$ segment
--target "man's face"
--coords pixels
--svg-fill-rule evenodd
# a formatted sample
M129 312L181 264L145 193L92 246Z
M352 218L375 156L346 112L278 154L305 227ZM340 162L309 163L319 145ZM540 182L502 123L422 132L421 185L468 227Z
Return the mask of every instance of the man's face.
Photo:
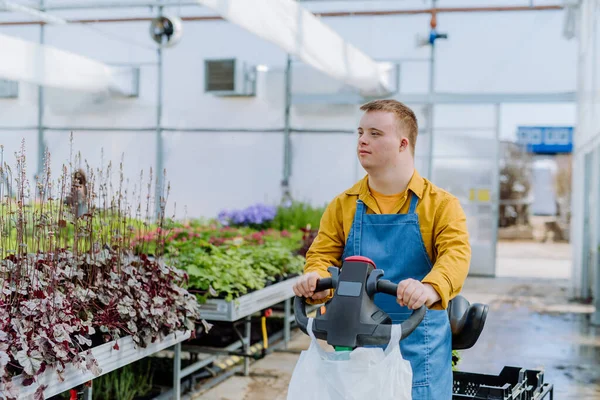
M400 147L406 139L402 138L398 131L397 123L395 115L391 112L379 111L367 111L363 116L360 121L358 129L358 142L357 151L359 160L362 166L367 172L377 170L395 167L398 163L401 157Z

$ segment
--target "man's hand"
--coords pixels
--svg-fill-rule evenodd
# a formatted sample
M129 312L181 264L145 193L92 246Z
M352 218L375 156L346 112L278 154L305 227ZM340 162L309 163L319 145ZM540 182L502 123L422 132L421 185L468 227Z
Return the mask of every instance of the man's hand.
M308 298L315 300L325 299L330 293L330 290L327 290L315 293L315 290L317 282L321 277L318 273L314 272L309 272L300 277L300 278L294 286L293 289L296 296Z
M440 300L440 297L436 290L429 284L424 284L417 280L411 279L407 279L402 281L398 284L397 299L398 304L402 306L406 306L410 309L416 310L425 304L428 307Z

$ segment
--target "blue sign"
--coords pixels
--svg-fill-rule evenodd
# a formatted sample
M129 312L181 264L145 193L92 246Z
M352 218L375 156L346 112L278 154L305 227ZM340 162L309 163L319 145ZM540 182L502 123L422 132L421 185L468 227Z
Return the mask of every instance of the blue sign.
M571 153L573 148L573 127L535 127L523 126L518 128L517 133L517 142L526 148L526 150L533 153L544 154Z

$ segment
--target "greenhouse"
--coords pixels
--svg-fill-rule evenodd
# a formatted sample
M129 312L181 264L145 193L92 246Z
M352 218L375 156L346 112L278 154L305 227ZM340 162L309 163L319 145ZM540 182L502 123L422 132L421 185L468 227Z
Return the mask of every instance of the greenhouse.
M600 215L596 206L600 198L599 35L600 0L502 0L486 2L459 0L0 0L0 399L298 399L302 366L317 341L334 358L364 347L393 343L395 318L373 325L384 295L400 296L401 283L357 246L365 229L339 204L370 171L359 150L366 104L387 99L410 109L417 121L411 160L420 178L452 196L463 214L469 254L460 286L443 274L443 284L429 284L439 295L440 309L416 306L402 324L401 354L412 361L412 398L417 400L420 371L405 340L427 315L444 316L453 399L596 398L600 395ZM325 303L296 296L317 257L326 258L332 215L339 219L340 238L346 238L333 265L322 265L316 291L333 289ZM429 228L420 200L405 209L417 209L421 251L434 271L443 252L442 236L455 234L439 227L438 213ZM382 230L375 235L385 253L411 253ZM355 378L357 399L384 395ZM331 376L311 376L338 386L332 366ZM331 388L324 399L350 398Z

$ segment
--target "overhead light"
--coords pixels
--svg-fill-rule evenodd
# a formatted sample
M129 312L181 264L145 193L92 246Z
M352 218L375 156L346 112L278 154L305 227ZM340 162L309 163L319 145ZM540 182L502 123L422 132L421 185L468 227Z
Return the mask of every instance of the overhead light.
M269 71L269 67L267 65L263 65L261 64L256 66L256 70L260 72L267 72Z

